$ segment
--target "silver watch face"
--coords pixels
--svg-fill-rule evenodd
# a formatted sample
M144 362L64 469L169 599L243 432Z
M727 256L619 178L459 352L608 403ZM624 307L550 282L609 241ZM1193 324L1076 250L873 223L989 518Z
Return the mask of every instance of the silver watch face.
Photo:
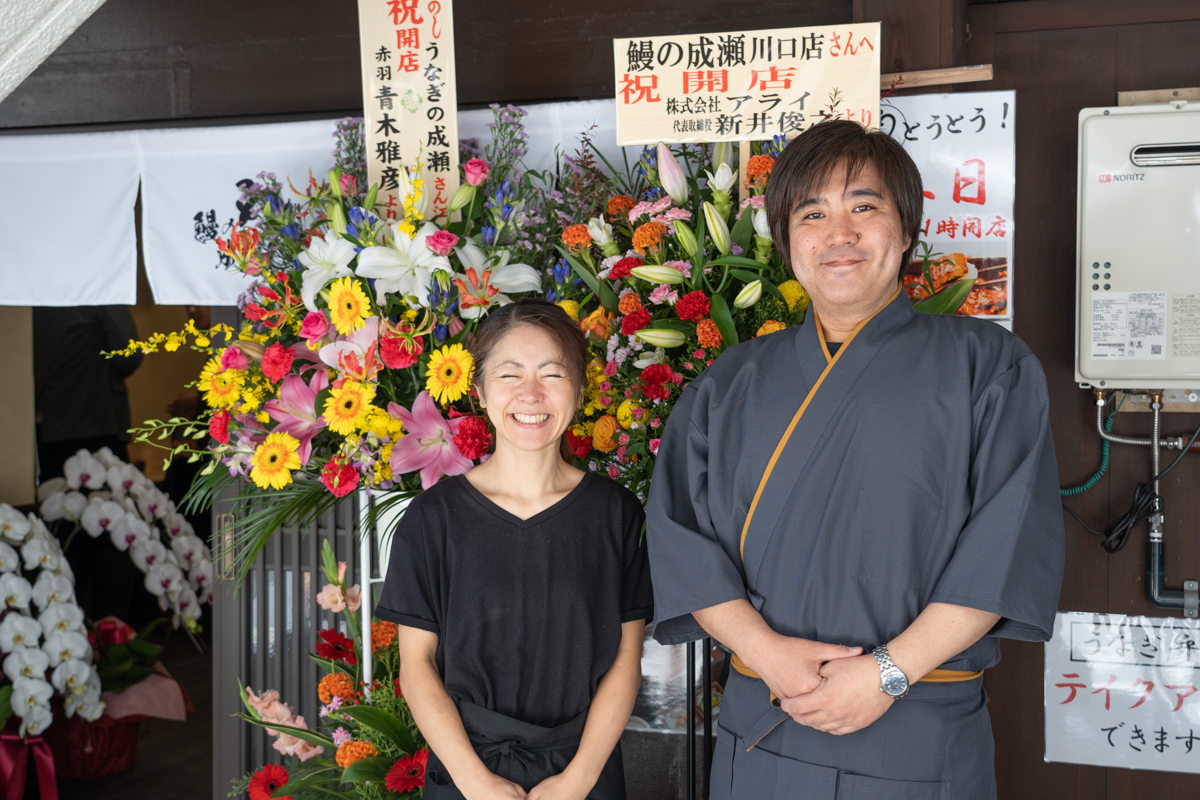
M882 687L885 693L893 697L901 695L905 693L909 687L907 677L898 669L893 667L882 674Z

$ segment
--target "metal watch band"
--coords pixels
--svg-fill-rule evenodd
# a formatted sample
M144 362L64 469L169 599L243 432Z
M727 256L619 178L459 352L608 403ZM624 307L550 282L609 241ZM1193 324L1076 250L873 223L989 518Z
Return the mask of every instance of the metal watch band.
M895 666L891 659L886 645L879 645L872 652L882 671L884 671Z

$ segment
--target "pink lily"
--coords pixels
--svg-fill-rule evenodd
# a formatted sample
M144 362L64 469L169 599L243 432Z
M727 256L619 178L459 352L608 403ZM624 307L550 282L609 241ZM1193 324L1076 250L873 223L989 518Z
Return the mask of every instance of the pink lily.
M322 362L359 381L370 381L374 380L381 366L378 356L378 340L379 316L371 315L359 330L347 336L338 336L335 341L320 347L319 356Z
M391 415L402 420L406 435L394 443L390 463L394 476L420 469L423 489L428 489L442 477L463 474L472 468L473 462L461 454L452 440L464 417L448 420L442 417L427 391L423 391L415 398L411 412L394 403L390 403L388 409Z
M263 406L268 414L279 423L273 430L290 434L299 441L298 455L302 464L307 463L311 454L312 438L327 425L315 406L317 394L329 386L328 376L323 368L316 371L307 386L301 376L292 374L285 377L279 391L279 399L269 401Z

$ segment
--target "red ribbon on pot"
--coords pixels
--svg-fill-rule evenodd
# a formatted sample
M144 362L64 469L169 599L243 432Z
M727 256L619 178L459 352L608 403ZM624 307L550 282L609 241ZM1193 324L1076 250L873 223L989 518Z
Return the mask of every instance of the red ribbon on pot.
M39 735L23 740L18 733L11 731L0 732L0 775L5 783L5 800L21 800L24 794L28 761L27 752L31 749L38 777L41 800L58 800L57 788L53 756L48 744Z

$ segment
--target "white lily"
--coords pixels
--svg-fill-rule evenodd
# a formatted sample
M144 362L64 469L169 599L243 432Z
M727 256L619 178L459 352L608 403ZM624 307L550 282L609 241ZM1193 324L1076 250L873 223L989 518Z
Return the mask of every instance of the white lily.
M360 254L357 271L359 276L374 279L378 302L383 306L387 294L398 293L404 297L415 296L419 304L425 307L429 307L429 291L434 272L450 273L451 267L448 259L435 253L426 246L427 238L437 231L436 225L427 222L411 237L395 224L388 226L384 245L365 248Z
M19 647L25 647L36 648L43 631L42 627L36 620L18 613L13 613L6 616L0 624L0 651L10 653Z
M730 232L725 219L711 202L705 201L703 207L708 233L714 244L722 255L730 255L731 249Z
M119 503L109 500L108 501L90 502L81 516L80 523L86 532L93 538L99 537L102 533L110 531L117 521L125 516L125 509Z
M756 280L745 285L735 298L733 305L739 309L745 309L757 303L761 298L763 287L761 280Z
M86 450L82 449L66 460L63 467L64 475L69 486L75 490L85 486L89 489L98 489L103 486L107 478L107 467Z
M26 715L22 717L18 732L19 736L23 738L41 735L53 722L52 710L48 706L37 705L32 707Z
M33 589L28 580L15 573L4 573L0 578L0 598L6 607L27 610L33 593ZM42 573L48 575L53 573Z
M154 565L164 563L167 555L166 549L161 542L153 540L135 541L131 547L131 557L135 565L144 573L149 571Z
M43 482L38 486L37 493L37 499L39 503L45 502L45 500L53 494L67 491L69 487L65 478L61 477L56 477Z
M50 664L50 655L35 646L17 646L3 660L3 673L16 684L20 678L42 678ZM19 705L14 694L13 701L13 709L17 709Z
M62 603L73 602L74 598L73 582L65 576L42 570L31 590L32 601L41 609L45 609L54 603ZM0 580L0 592L3 592L3 579L8 576L2 576ZM29 606L26 601L25 609Z
M52 537L39 535L30 537L21 550L26 570L41 569L51 571L57 569L61 556L61 550L57 540Z
M677 160L665 144L659 143L657 147L658 176L662 187L677 205L682 206L686 204L690 194L687 178Z
M650 264L632 268L631 274L650 283L681 284L685 279L683 273L673 267Z
M56 633L73 630L79 632L85 632L84 615L82 609L73 603L67 602L54 602L47 605L37 621L42 632L47 639ZM0 648L4 640L3 623L0 623Z
M108 468L106 479L111 490L117 497L121 497L129 493L134 487L147 485L149 481L137 467L131 464L123 463L117 463Z
M771 234L767 216L765 209L753 209L752 222L756 234L761 237L770 238Z
M152 539L151 528L145 521L135 514L127 512L110 530L110 537L117 548L122 551L126 550L136 541L147 541Z
M7 503L0 503L0 537L10 542L19 543L24 541L31 529L31 524L25 516Z
M522 292L541 291L541 279L537 271L529 265L511 261L511 252L507 249L499 250L493 261L472 240L465 240L465 244L455 249L464 268L474 267L477 271L491 270L490 284L503 292Z
M92 671L90 664L78 659L67 659L54 668L51 677L51 682L55 689L64 694L72 692L77 688L85 688Z
M14 713L21 716L26 716L33 709L40 706L48 708L49 701L53 694L53 686L41 676L35 677L18 675L13 681L13 689L11 697L11 705Z
M686 337L682 332L671 329L656 329L646 328L634 333L635 337L649 344L666 348L678 347L686 341Z
M72 658L76 659L91 660L91 648L85 635L76 631L62 631L51 635L42 645L42 650L49 658L49 666L56 667L65 660Z
M728 163L721 163L718 167L716 173L706 170L706 174L710 188L716 190L728 192L736 183L737 177L737 171L732 169Z
M20 558L16 550L8 544L0 542L0 572L12 572L20 569L21 563Z
M602 247L612 242L612 226L601 218L591 218L587 226L587 230L593 241L596 245Z
M643 351L643 355L634 362L634 366L639 370L643 370L650 366L655 364L666 363L666 354L664 348L660 347L656 347L650 351Z
M314 312L318 310L315 304L316 295L329 283L338 278L354 274L349 266L356 254L355 246L349 241L339 238L332 231L328 231L323 239L318 236L313 236L309 246L297 257L305 270L302 276L301 296L306 308Z
M180 565L189 570L203 558L204 552L204 544L197 536L187 536L178 538L172 541L171 548Z

